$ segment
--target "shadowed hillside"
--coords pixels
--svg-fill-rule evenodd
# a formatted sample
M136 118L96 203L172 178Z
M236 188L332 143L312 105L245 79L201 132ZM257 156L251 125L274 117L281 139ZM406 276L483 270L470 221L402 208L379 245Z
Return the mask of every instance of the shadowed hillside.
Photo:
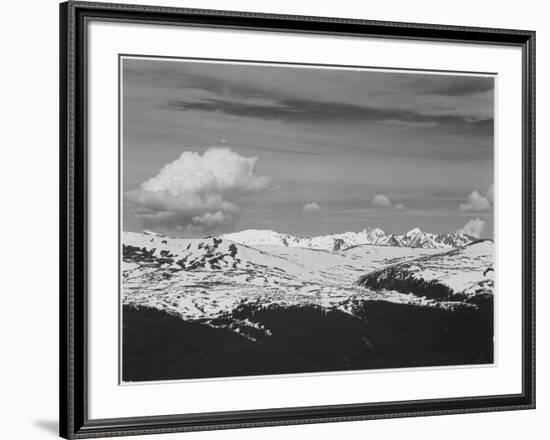
M462 307L452 310L391 303L383 301L367 301L357 306L354 316L338 310L329 310L310 306L257 308L247 305L235 310L231 317L222 318L209 322L185 321L160 310L123 306L123 381L139 381L258 375L368 369L493 363L493 334L492 301L488 300L477 307ZM224 319L233 322L253 322L270 331L257 333L252 339L232 328L224 328Z
M437 300L456 300L473 298L480 296L492 295L494 283L493 254L493 242L488 240L480 240L463 247L438 254L418 257L401 263L393 264L379 270L373 271L362 276L358 279L357 284L374 291L394 291L413 294L419 296Z

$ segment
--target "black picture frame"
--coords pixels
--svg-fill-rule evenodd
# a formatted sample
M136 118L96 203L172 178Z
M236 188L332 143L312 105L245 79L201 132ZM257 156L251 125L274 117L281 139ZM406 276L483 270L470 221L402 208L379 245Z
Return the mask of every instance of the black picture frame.
M319 17L311 17L130 5L78 2L71 1L60 5L60 388L60 435L65 438L80 438L267 426L493 411L535 409L535 31L480 28ZM522 157L523 186L522 267L522 358L523 390L521 394L374 403L364 403L277 409L92 420L88 418L87 347L87 251L88 247L87 224L87 133L86 84L87 52L85 27L88 20L102 20L147 23L181 24L263 30L361 36L513 46L521 48L523 76L522 93L523 110Z

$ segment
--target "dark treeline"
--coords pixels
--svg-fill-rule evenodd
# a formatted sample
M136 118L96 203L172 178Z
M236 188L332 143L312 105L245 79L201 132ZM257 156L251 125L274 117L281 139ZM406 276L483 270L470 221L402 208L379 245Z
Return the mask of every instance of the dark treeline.
M282 307L258 308L251 306L242 306L231 315L220 319L217 325L246 319L261 324L270 334L255 332L253 341L227 328L214 328L198 321L188 322L159 310L123 306L123 381L140 381L201 378L351 370L493 363L493 314L492 299L488 298L476 307L461 306L453 310L376 301L368 301L357 305L353 316L338 310L328 310L315 307Z

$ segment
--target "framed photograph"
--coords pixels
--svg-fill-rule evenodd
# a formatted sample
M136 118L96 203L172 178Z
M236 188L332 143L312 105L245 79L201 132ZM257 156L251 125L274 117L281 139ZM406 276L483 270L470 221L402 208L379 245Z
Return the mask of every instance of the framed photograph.
M69 2L60 6L61 308L61 437L78 438L535 408L535 227L534 223L535 93L535 32L527 31L95 3Z

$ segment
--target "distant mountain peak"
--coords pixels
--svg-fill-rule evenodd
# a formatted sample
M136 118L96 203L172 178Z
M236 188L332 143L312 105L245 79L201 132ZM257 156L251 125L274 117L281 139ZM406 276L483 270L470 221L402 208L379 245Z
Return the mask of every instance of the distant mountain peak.
M386 233L381 228L377 227L375 227L367 226L367 227L363 229L363 232L372 232L377 234L381 234L385 235Z
M282 246L315 249L334 252L360 245L372 245L419 248L441 249L461 247L475 240L474 238L462 233L435 234L424 232L418 227L414 228L402 235L387 233L380 228L368 226L360 232L349 232L310 237L296 237L288 234L284 234L271 230L250 229L222 235L221 237L241 244L250 245Z
M141 232L145 235L148 235L160 237L167 237L163 234L148 230L144 230Z

